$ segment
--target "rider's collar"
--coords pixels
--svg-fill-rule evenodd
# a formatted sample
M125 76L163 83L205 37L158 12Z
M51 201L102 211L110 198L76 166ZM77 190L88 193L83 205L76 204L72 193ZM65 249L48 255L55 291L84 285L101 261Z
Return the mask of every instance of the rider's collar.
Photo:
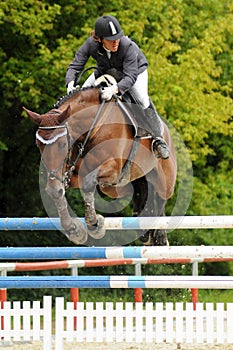
M112 53L110 49L109 51L103 44L103 48L104 48L106 52L111 53Z

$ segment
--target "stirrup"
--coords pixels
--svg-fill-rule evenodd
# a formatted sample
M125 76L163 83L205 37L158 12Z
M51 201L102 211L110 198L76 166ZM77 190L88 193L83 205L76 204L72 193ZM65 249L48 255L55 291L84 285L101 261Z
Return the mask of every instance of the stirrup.
M165 140L161 137L156 137L154 141L153 148L155 150L158 152L158 158L167 159L169 158L170 154L170 152L167 144Z

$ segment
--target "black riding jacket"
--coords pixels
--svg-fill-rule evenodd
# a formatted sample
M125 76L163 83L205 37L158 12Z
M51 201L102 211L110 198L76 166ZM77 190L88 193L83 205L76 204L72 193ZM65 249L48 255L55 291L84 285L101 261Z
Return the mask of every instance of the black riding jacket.
M77 51L73 60L69 66L65 77L66 85L75 78L76 73L82 71L90 56L96 60L98 70L95 71L95 77L97 78L108 71L110 69L114 68L123 73L123 77L117 84L122 95L133 86L139 74L140 74L147 69L148 64L147 60L142 52L136 44L126 36L123 36L120 40L119 46L117 52L111 52L111 56L109 60L106 52L101 43L97 42L90 36Z

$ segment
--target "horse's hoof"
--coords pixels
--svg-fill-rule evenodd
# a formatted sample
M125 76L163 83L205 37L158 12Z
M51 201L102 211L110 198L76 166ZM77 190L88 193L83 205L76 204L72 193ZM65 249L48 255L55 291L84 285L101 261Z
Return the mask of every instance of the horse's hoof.
M86 230L82 223L79 219L73 219L73 226L71 229L67 230L64 231L65 234L70 241L77 245L86 243L87 239L88 239L88 235Z
M93 226L87 225L87 232L92 238L96 239L100 239L104 237L106 233L106 229L104 227L104 217L101 215L97 214L97 224Z
M147 231L146 233L139 237L139 240L144 244L142 245L148 246L152 246L154 245L154 241L153 232L151 232L151 230Z
M154 245L157 246L169 246L169 241L168 243L167 235L165 230L157 230L156 232L155 230L154 239Z

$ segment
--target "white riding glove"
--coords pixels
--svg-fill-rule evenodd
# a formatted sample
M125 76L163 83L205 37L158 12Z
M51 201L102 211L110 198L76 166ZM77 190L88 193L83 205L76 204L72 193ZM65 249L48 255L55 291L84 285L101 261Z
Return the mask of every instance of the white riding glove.
M111 99L113 95L118 93L118 86L116 85L111 85L113 86L102 88L101 91L101 96L102 100L106 100L107 101L111 100Z
M67 86L67 94L69 94L73 91L77 89L76 88L74 85L74 81L70 81Z

